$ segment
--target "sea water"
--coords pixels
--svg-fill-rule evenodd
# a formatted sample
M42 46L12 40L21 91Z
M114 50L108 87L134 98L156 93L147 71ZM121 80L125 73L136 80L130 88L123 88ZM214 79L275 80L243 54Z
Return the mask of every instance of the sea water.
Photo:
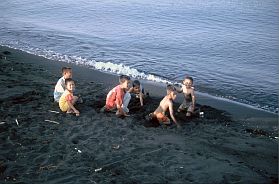
M0 45L7 46L52 59L58 62L68 62L86 66L90 68L118 74L123 73L139 79L145 79L158 82L180 82L187 75L194 77L194 84L197 91L243 103L273 112L278 112L278 82L279 76L278 72L279 56L279 2L275 0L174 0L96 0L92 1L80 0L46 0L42 1L32 0L2 0L0 6Z

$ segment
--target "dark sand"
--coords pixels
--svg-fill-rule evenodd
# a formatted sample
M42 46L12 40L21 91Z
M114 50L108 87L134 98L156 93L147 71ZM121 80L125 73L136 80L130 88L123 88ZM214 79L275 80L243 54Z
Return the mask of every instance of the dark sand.
M198 105L205 114L204 118L196 117L187 120L183 114L176 114L183 127L179 130L174 126L162 127L143 118L155 109L163 95L164 89L147 82L144 87L150 91L150 96L146 99L144 108L138 107L138 102L134 100L130 103L131 117L121 119L110 113L99 113L100 108L104 105L106 93L117 84L117 77L82 67L73 66L74 78L77 84L77 90L83 97L84 103L77 106L81 113L80 117L64 114L60 112L57 104L53 103L52 95L54 86L60 76L60 68L65 65L72 65L52 61L16 50L0 46L0 183L124 183L278 183L278 138L278 119L277 115L216 99L198 94ZM97 168L103 169L95 173ZM176 109L179 104L175 103ZM45 120L55 121L54 123Z

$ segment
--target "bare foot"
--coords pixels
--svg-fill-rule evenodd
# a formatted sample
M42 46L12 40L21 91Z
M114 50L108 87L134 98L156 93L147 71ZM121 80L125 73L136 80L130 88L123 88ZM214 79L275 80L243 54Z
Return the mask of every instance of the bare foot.
M66 113L70 114L75 112L71 109L66 112Z

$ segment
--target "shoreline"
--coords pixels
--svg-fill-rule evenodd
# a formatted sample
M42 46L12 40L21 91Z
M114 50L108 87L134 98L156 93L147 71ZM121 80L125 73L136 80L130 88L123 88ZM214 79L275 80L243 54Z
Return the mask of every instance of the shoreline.
M231 114L233 119L237 121L244 121L252 122L251 119L258 118L265 123L270 123L274 124L278 122L278 114L273 112L267 111L263 109L257 108L250 105L226 99L220 97L216 97L208 94L196 91L197 99L197 103L210 106L217 109L223 110ZM102 83L107 86L110 87L118 83L118 76L115 74L108 73L89 68L85 66L73 64L74 63L67 63L59 61L55 61L47 59L41 56L34 55L20 50L11 48L4 46L0 46L0 51L6 50L12 52L16 55L22 55L20 54L29 55L27 60L23 58L23 62L38 64L37 62L53 73L60 74L60 70L64 65L69 66L73 68L74 74L74 78L80 79L91 80L97 82ZM151 95L162 98L165 94L164 88L165 84L161 83L157 83L152 81L140 80L144 85L145 87L149 91ZM182 101L182 95L178 95L176 101L178 102Z
M140 183L278 183L278 124L270 114L251 110L250 119L237 120L233 116L224 110L226 105L213 98L199 96L198 103L200 109L205 113L203 117L186 118L185 114L175 112L176 119L182 124L180 130L173 126L163 127L146 120L145 116L155 110L165 92L164 87L150 82L144 83L144 88L149 90L150 96L145 99L146 103L143 108L139 106L139 100L134 98L129 103L130 117L124 118L117 118L114 113L101 113L100 109L104 105L107 92L119 82L117 76L74 65L57 62L16 50L0 47L0 83L0 182L35 183L47 183L51 184L60 183ZM84 100L83 104L77 104L77 108L81 113L79 117L60 112L57 104L53 102L53 89L61 74L60 70L63 65L71 66L73 70L73 77L76 82L77 92L81 94ZM178 98L174 103L175 109L180 105ZM237 106L236 111L242 111L241 107ZM219 108L206 105L211 103ZM4 53L6 60L2 57Z

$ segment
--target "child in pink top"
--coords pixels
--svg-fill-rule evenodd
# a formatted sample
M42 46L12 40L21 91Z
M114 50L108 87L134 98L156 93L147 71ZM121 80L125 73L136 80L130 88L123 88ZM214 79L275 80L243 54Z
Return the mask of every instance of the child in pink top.
M116 109L117 109L116 115L120 116L125 115L123 116L128 116L129 109L127 108L131 98L131 96L129 92L126 92L129 86L130 81L130 77L125 75L121 75L119 80L120 84L112 89L108 94L106 100L106 104L102 109L101 111L112 111Z
M70 78L69 78L65 80L66 89L64 93L62 95L59 100L59 106L61 110L61 111L69 113L75 113L77 117L78 115L79 117L80 113L74 106L76 102L78 99L78 97L73 95L73 92L75 88L75 84L73 80Z

